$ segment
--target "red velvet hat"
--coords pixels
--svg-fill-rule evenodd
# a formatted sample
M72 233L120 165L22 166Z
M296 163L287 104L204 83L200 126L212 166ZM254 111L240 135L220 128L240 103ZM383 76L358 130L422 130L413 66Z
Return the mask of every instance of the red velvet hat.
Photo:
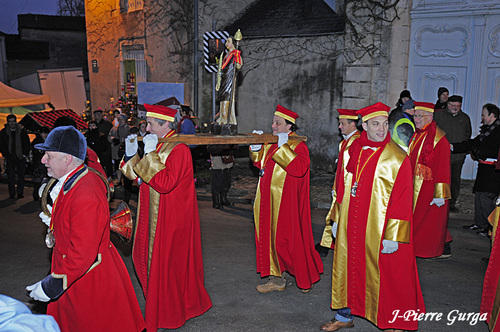
M418 110L426 111L432 113L434 113L434 105L433 103L425 102L416 102L415 100L415 111Z
M276 110L274 114L283 118L295 124L296 119L299 118L298 114L290 110L285 108L278 104Z
M169 107L164 106L160 105L154 105L144 104L144 108L145 107L147 111L146 116L164 120L171 122L174 122L175 115L177 111Z
M390 111L390 107L380 102L377 102L377 103L361 109L356 112L357 114L361 115L363 122L367 122L366 121L375 117L382 116L388 117L388 112Z
M343 119L358 120L358 116L356 112L356 110L350 109L337 109L337 110L339 113L339 119Z

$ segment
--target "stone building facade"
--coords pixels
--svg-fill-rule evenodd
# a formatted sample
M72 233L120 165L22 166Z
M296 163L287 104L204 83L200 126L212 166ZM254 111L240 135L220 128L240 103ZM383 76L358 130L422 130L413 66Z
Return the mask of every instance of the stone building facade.
M240 45L244 61L237 93L237 114L240 132L250 132L254 129L270 130L273 111L278 103L299 113L299 134L308 136L308 143L311 153L313 171L333 170L339 139L336 108L359 108L378 101L393 105L402 89L406 88L407 74L409 13L410 1L400 0L397 9L398 19L392 22L354 22L360 26L372 24L375 32L369 45L371 53L351 43L349 26L344 33L323 34L302 36L299 32L294 36L279 37L245 38L245 31L241 30L244 38ZM249 11L256 2L251 0L226 1L220 0L198 2L198 37L194 36L193 2L188 0L160 1L120 1L86 0L86 19L89 68L93 59L97 61L97 67L90 70L91 97L93 108L108 107L110 98L117 99L121 92L123 80L121 76L123 59L134 59L140 64L138 79L150 82L185 83L185 103L190 104L203 123L210 123L212 119L212 74L204 69L203 62L197 59L198 81L194 82L193 58L194 40L198 40L197 47L201 55L203 33L207 31L222 30L232 25ZM313 9L323 0L298 1ZM199 93L198 104L193 106L193 92L196 87ZM396 15L391 11L386 15Z

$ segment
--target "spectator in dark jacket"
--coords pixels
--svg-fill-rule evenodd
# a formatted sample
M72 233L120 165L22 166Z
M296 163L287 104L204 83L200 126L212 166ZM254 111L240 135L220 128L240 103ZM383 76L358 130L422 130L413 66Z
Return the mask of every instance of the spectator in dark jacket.
M26 130L22 126L17 123L17 117L13 114L9 114L7 117L7 123L5 124L5 128L0 131L0 150L7 163L8 186L10 198L14 200L16 193L16 172L17 174L17 194L18 198L24 198L24 189L26 165L26 159L30 152L30 140Z
M441 87L438 89L437 96L438 94L438 99L434 106L434 109L435 111L439 110L446 109L449 96L449 90L445 87Z
M434 114L434 119L438 127L445 131L446 137L451 144L462 142L471 138L472 131L470 118L466 113L462 111L462 105L463 97L458 95L452 95L448 100L446 109L436 111ZM451 192L450 211L455 212L459 212L455 204L459 195L461 182L461 174L466 155L465 153L452 153L450 158L451 168Z
M462 153L466 152L471 154L471 158L478 161L478 165L476 178L473 190L475 194L475 203L474 224L468 226L464 226L465 229L478 230L478 234L486 236L488 231L489 226L488 217L495 208L495 200L500 191L500 170L495 169L500 146L500 131L499 108L493 104L485 104L482 109L480 134L474 138L460 143L451 144L453 153Z

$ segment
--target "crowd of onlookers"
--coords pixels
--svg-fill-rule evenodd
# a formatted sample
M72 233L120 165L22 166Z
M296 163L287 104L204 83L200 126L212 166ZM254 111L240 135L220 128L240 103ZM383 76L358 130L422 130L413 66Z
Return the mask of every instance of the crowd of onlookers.
M7 117L7 122L0 134L0 151L3 157L2 168L2 173L6 172L9 186L9 195L11 199L24 198L25 175L30 174L34 185L33 196L34 201L40 199L38 191L43 180L47 176L46 167L40 162L44 154L34 148L35 144L43 143L51 130L57 126L56 122L52 128L41 126L35 133L29 133L23 126L19 124L16 115L10 113ZM132 182L124 177L119 170L119 162L123 156L125 149L125 138L130 134L136 134L143 137L148 133L146 129L147 125L145 119L136 120L129 117L119 108L112 111L104 111L100 107L93 112L93 119L88 122L88 129L84 132L87 142L87 146L96 153L108 179L112 180L115 186L124 186L124 201L128 203L131 196ZM181 105L176 116L176 121L172 123L173 129L182 134L196 134L196 123L190 107L186 105ZM63 125L72 125L76 126L76 122L70 116L64 116L64 121L58 121ZM138 146L143 147L142 141Z

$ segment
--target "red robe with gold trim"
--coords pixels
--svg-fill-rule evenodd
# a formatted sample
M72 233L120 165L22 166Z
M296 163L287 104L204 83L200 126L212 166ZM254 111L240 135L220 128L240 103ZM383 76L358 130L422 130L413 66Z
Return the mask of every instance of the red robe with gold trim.
M355 197L349 194L347 213L342 213L339 220L338 229L335 246L332 277L332 309L349 307L352 314L364 317L381 329L393 329L416 330L418 326L418 321L406 321L400 316L393 321L395 309L401 316L408 310L426 312L419 281L411 234L412 208L412 177L410 163L404 151L387 136L385 144L375 152L371 149L361 150L361 158L353 154L353 146L351 146L351 162L355 157L355 164L359 164L359 170L366 164L359 178ZM381 254L383 239L398 241L398 250L390 254ZM354 174L352 182L345 185L345 190L350 193L355 179ZM366 131L353 144L366 137Z
M133 180L139 176L143 181L140 185L138 216L135 232L133 255L134 264L146 299L146 309L145 316L148 331L155 331L160 328L177 328L185 324L188 319L201 315L213 305L204 286L204 273L202 256L200 224L194 181L191 152L186 144L167 143L158 145L157 149L140 159L137 154L120 168L128 178Z
M99 176L85 168L77 168L67 179L63 188L59 194L53 209L52 218L55 245L53 250L51 271L53 277L63 279L63 286L65 290L59 298L48 304L47 314L54 316L62 331L74 332L103 331L142 331L146 326L127 270L119 254L110 240L110 230L109 207L106 195L106 188Z
M323 266L319 254L315 249L312 231L310 205L310 181L309 168L310 162L308 149L305 143L290 140L279 148L274 144L267 144L258 152L251 152L251 158L256 166L265 172L259 181L254 207L257 271L263 278L270 275L279 276L286 270L295 277L297 286L302 289L308 289L320 279L320 275L323 271Z
M496 241L500 238L498 223L500 220L500 207L497 206L490 216L489 220L493 227L492 242L492 247L488 264L484 280L480 311L481 316L487 315L486 321L488 324L489 331L500 332L500 324L497 323L498 321L500 310L500 241Z
M427 258L440 256L443 252L444 243L452 240L451 236L447 228L448 224L450 191L450 175L451 171L450 166L450 145L442 130L436 127L436 134L433 142L432 163L426 180L422 175L416 174L417 170L417 163L420 163L419 158L421 158L423 144L428 134L429 126L422 132L416 131L413 136L408 151L414 176L414 205L413 228L414 249L416 257L422 257ZM438 208L435 204L431 205L433 198L445 198L445 204Z
M345 167L349 161L349 148L354 140L360 137L360 132L356 130L350 137L341 141L339 145L339 150L335 180L333 186L333 198L331 207L326 217L326 224L320 245L334 249L335 246L332 233L332 222L338 222L340 211L340 207L343 201L344 195L350 195L344 191L344 183L349 182L352 177L351 173L345 171ZM343 181L338 180L339 177L344 177Z

